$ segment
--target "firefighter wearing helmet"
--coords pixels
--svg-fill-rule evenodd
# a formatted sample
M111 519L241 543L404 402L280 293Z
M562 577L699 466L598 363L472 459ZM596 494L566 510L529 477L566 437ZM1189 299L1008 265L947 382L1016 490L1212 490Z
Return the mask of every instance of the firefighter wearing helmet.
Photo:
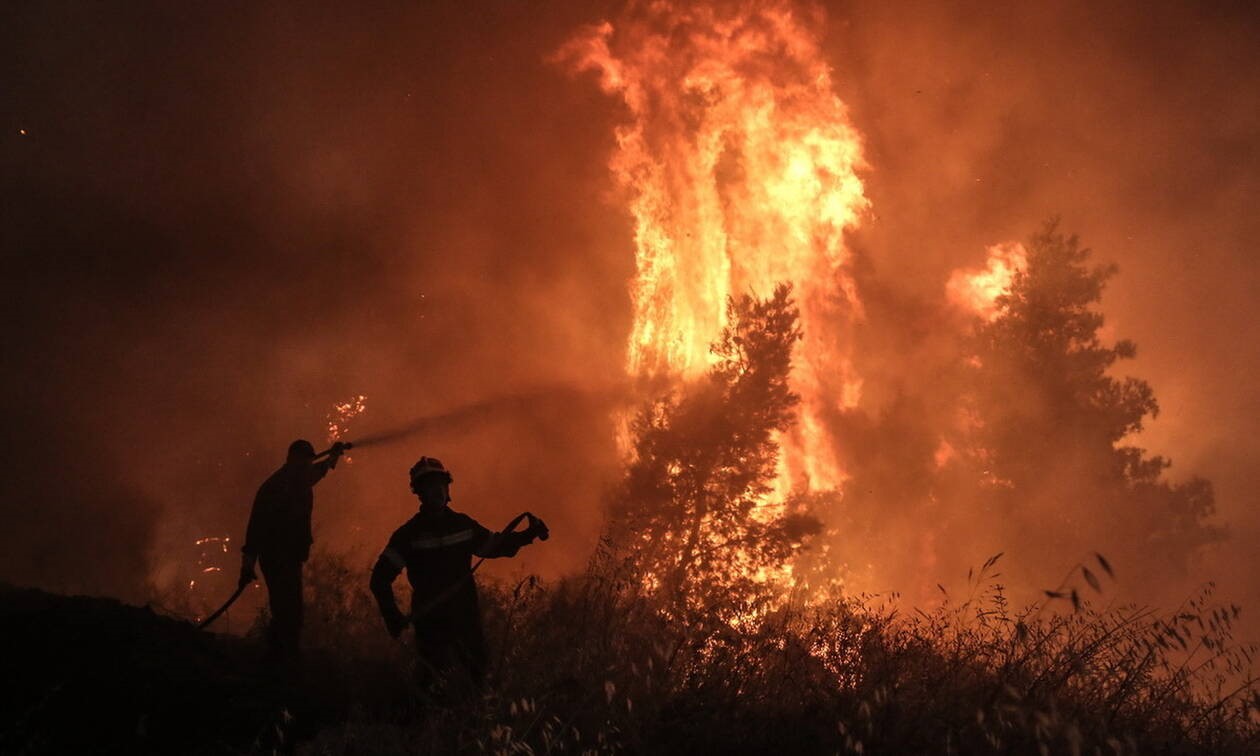
M452 476L438 459L423 456L410 470L410 485L420 502L418 513L394 532L372 571L371 587L391 636L398 637L409 623L413 625L419 658L415 676L423 688L456 682L458 677L479 685L486 672L486 651L471 558L515 557L520 548L548 535L544 522L526 512L503 532L492 532L467 515L449 509ZM391 585L404 568L413 591L410 618L398 608ZM522 532L513 529L525 517L529 524Z

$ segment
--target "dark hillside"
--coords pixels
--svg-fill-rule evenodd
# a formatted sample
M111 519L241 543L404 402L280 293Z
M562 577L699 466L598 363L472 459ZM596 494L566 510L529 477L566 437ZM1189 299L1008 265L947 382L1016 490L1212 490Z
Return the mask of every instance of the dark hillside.
M4 585L0 590L0 642L7 651L0 667L0 751L7 753L133 753L137 752L210 753L239 750L276 742L283 712L314 708L314 699L295 700L281 685L261 675L257 649L248 641L196 630L191 624L110 599L62 596ZM337 690L336 685L319 686L321 696ZM317 707L338 705L326 698Z

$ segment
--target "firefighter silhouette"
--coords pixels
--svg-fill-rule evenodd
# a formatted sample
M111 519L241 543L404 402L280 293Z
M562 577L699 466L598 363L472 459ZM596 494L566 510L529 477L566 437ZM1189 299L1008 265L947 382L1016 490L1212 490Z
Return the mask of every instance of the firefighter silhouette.
M466 681L477 687L486 674L486 651L471 558L513 557L522 547L549 535L543 521L524 512L503 532L492 532L467 515L449 509L449 487L454 479L438 459L423 456L410 470L411 489L420 499L419 513L395 531L372 571L371 586L390 634L398 638L410 621L414 629L419 658L415 676L423 691ZM410 620L398 607L391 585L404 568L413 590ZM527 528L519 532L514 529L524 517L529 519Z
M255 565L260 565L268 591L271 622L268 631L268 648L271 661L292 666L299 660L303 609L303 565L308 558L313 540L312 535L313 486L335 467L345 447L339 442L326 452L327 458L319 462L312 443L298 439L290 445L285 463L260 486L252 507L242 551L242 563L238 586L245 586L257 579Z

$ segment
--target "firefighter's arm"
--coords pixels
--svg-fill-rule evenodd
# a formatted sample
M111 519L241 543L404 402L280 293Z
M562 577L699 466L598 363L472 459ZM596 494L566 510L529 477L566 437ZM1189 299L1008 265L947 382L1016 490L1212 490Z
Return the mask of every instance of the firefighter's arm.
M517 518L509 528L502 532L493 533L477 524L479 547L473 551L477 556L485 558L511 557L516 555L523 546L531 544L534 540L540 538L544 540L549 536L549 532L542 520L526 512L522 517L527 517L530 523L524 530L518 531L513 529L521 518Z
M255 568L261 544L265 537L263 532L265 528L266 508L264 498L260 493L253 504L247 526L245 539L242 549L242 556L241 569L238 581L238 587L243 587L257 580Z
M391 635L396 638L402 633L408 623L406 616L398 607L392 586L394 581L405 566L405 559L393 546L389 546L381 554L372 572L370 583L370 587L379 607L387 628Z
M329 472L335 468L340 458L345 452L345 445L341 442L335 442L329 451L327 458L310 466L309 481L309 485L313 486L325 477Z
M335 459L331 457L311 465L310 466L308 474L308 485L313 486L320 482L335 465Z
M241 568L238 583L238 588L242 588L254 582L258 579L255 569L257 558L256 554L242 551L242 557Z

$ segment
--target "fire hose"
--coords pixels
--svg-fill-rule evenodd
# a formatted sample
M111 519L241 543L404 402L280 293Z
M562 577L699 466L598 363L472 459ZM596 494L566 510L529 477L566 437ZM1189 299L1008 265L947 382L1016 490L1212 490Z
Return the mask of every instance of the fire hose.
M336 452L338 453L350 450L354 447L354 444L350 442L342 442L338 441L329 448L316 454L314 458L312 458L312 462L320 460L320 459Z
M238 586L235 592L230 596L226 602L204 620L197 625L197 629L203 629L213 622L228 610L243 593L250 583L245 583Z
M453 582L439 594L412 612L412 618L422 617L452 597L463 585L467 580L471 580L473 575L485 561L487 557L481 557L473 565L468 573ZM517 526L524 520L528 518L532 524L536 523L540 530L537 537L542 541L548 540L550 531L541 519L526 510L511 520L503 530L493 536L488 546L492 546L496 544L495 536L500 537L516 532Z

